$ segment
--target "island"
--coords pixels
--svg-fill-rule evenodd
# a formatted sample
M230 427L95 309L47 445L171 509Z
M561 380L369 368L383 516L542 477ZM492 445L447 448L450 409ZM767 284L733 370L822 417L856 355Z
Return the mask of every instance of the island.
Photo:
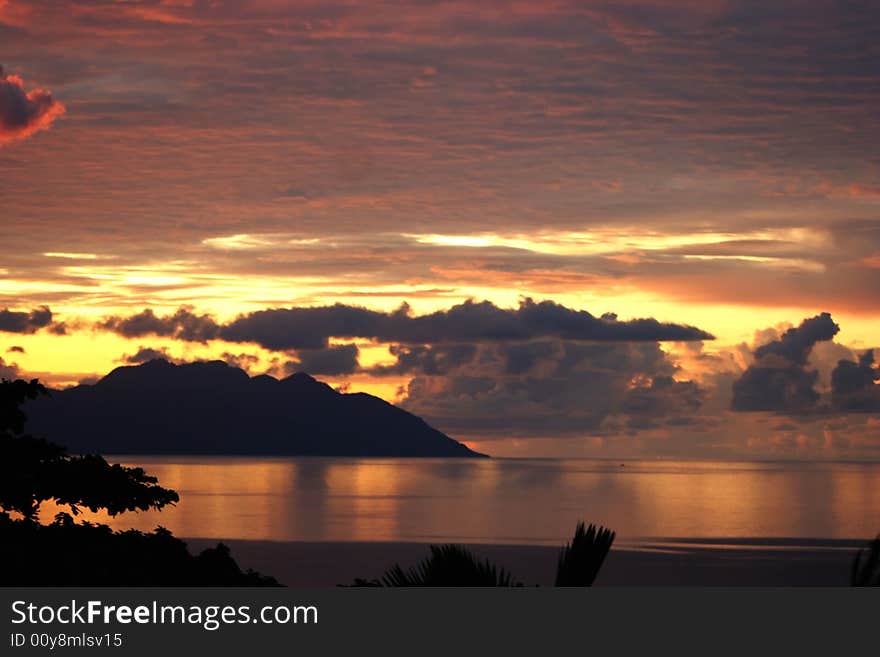
M160 358L139 365L118 367L96 383L51 391L51 395L27 403L28 431L33 434L50 436L73 453L125 454L392 457L486 457L427 424L424 420L375 396L364 393L343 394L302 371L280 380L267 375L249 376L247 372L219 360L176 364Z

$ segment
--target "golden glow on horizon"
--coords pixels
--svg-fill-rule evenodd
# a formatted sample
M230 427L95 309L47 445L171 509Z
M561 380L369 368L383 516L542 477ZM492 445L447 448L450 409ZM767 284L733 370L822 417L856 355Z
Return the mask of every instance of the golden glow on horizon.
M109 332L73 329L66 335L57 335L44 331L28 334L0 333L0 355L7 363L16 362L25 373L52 374L55 380L71 383L83 376L102 376L119 365L124 354L134 354L141 346L167 350L172 357L183 360L204 359L220 359L224 353L256 355L259 361L251 367L252 373L264 371L271 366L273 359L288 359L288 355L269 351L255 344L214 341L205 345L152 336L128 339ZM714 333L718 339L703 346L710 353L744 342L751 343L756 330L786 323L794 325L822 309L744 308L740 306L685 306L646 295L629 295L612 299L583 294L559 295L556 300L572 307L590 308L595 315L608 311L617 311L621 319L652 316L695 325ZM857 350L876 346L876 319L835 312L834 318L842 327L835 341ZM407 378L371 377L359 374L345 377L320 377L338 386L347 381L350 392L363 391L394 401L399 385L405 385ZM362 366L388 365L394 362L388 350L389 345L357 340L331 340L331 344L356 343L360 351L359 359ZM413 299L413 312L419 314L449 307L456 299ZM513 290L501 298L490 298L491 290L485 290L487 297L502 306L514 306L519 295ZM386 309L391 310L399 305L399 298L389 297ZM23 346L25 353L5 353L11 345ZM361 302L357 297L349 300L334 298L325 301Z
M354 276L244 275L211 269L211 261L192 251L187 259L115 266L97 262L114 256L72 252L45 252L47 258L90 261L55 268L64 281L0 279L0 293L10 297L41 299L46 293L69 295L67 300L51 304L56 320L68 322L68 335L61 336L42 331L32 334L0 334L0 355L25 371L51 375L53 381L71 383L85 376L103 375L119 365L123 354L134 354L140 346L164 349L173 359L221 359L224 353L256 355L250 373L265 372L291 356L250 345L217 341L204 345L148 336L129 340L105 331L91 331L91 323L106 315L130 315L149 307L159 315L173 312L182 305L194 305L195 312L213 314L220 321L227 321L242 313L276 307L350 304L390 313L406 301L415 316L443 310L469 299L487 300L500 307L516 307L524 297L547 299L597 315L614 311L621 320L649 317L697 326L714 334L718 339L704 347L710 352L751 340L756 330L788 322L793 325L827 308L737 305L687 302L644 290L626 279L586 286L581 279L561 279L551 293L524 274L522 280L485 278L477 285L460 283L474 276L436 269L431 279L389 284L360 280ZM784 256L687 252L687 247L716 246L731 241L807 246L828 238L822 232L803 228L731 233L663 234L602 228L588 232L540 232L532 236L488 233L453 235L402 234L395 236L418 244L475 249L506 247L550 254L601 254L638 260L640 254L679 248L684 259L745 260L764 266L823 271L823 264ZM291 246L310 251L333 241L280 233L256 234L243 233L204 239L201 246L230 251ZM877 321L873 317L837 312L833 315L842 328L836 342L856 348L875 346ZM393 401L408 377L381 378L360 374L327 379L352 391L368 392ZM365 367L395 362L386 345L354 340L360 350L360 364ZM3 353L2 344L24 346L25 353ZM353 340L331 340L331 344L344 344Z
M28 334L0 333L0 357L8 363L16 363L26 375L39 377L51 386L62 387L76 384L84 378L102 377L117 367L124 365L123 355L134 355L142 346L166 353L170 359L183 361L202 360L223 360L226 354L237 356L243 354L256 357L254 362L243 361L242 366L253 376L268 371L278 379L286 376L280 368L292 355L270 351L257 345L233 343L218 340L207 344L189 343L153 336L125 338L112 333L93 331L73 331L64 336L43 332ZM335 387L342 387L345 392L366 392L390 401L396 400L400 386L405 386L409 378L403 376L390 376L376 377L361 373L350 376L316 376ZM331 340L330 345L357 344L359 351L359 362L362 367L393 364L395 360L386 345L363 341ZM24 353L5 351L12 345L24 348Z
M63 280L0 279L0 293L9 297L39 299L49 293L67 295L67 300L51 304L56 313L89 317L136 312L148 306L158 313L173 312L179 305L195 305L198 312L212 313L222 322L244 313L269 307L310 306L344 302L390 312L406 300L416 314L435 312L467 299L488 300L500 306L515 307L522 297L550 298L569 307L586 309L596 315L615 311L621 318L654 317L662 321L679 321L699 326L715 334L721 341L738 341L761 326L755 319L767 316L771 326L781 321L796 321L820 310L793 305L781 312L778 307L727 306L678 300L666 294L640 290L638 280L605 278L593 285L587 275L569 275L565 272L508 272L494 280L490 271L481 277L479 269L435 268L431 278L388 284L345 275L297 275L293 264L290 273L260 275L218 271L209 258L194 252L186 259L114 266L96 263L63 265L55 270ZM670 251L687 260L738 260L772 268L790 268L813 272L824 271L824 264L786 256L689 252L687 247L716 246L730 241L809 246L828 238L821 231L802 228L732 233L718 232L675 234L603 228L587 232L539 232L533 235L483 233L458 235L404 234L395 236L415 243L480 250L499 246L557 255L603 255L637 264L641 253ZM310 252L335 241L279 233L259 234L244 233L203 239L202 246L230 251L295 245ZM98 260L112 256L71 252L46 252L46 257ZM865 341L873 339L858 328L852 331Z

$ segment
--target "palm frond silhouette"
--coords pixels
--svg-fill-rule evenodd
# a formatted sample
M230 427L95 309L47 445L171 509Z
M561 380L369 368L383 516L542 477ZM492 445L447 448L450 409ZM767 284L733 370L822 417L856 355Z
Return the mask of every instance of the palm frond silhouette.
M357 577L352 585L358 587L370 586L381 587L433 587L437 586L464 587L519 587L523 586L511 573L487 560L478 560L468 549L458 545L430 545L430 555L415 566L406 570L397 563L379 579L368 580ZM613 543L615 533L609 529L591 524L587 529L582 521L577 527L572 541L563 547L559 558L555 586L592 586L595 579Z
M384 586L391 587L439 586L486 587L510 587L518 585L510 573L486 560L480 561L467 549L457 545L430 545L431 555L412 568L404 569L397 563L383 575L381 582Z
M852 565L851 576L851 586L880 586L880 535L879 535L869 543L867 547L859 551L854 560Z
M572 541L563 548L559 557L555 582L555 586L559 587L574 586L592 586L595 579L606 557L610 550L616 534L609 529L591 524L585 529L584 522L579 522Z

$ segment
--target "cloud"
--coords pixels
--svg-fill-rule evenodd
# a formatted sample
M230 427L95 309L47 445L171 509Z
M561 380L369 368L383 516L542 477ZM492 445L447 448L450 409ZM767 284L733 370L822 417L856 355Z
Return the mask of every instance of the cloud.
M151 347L147 347L141 346L135 354L125 355L119 360L128 364L139 364L158 359L166 360L170 362L174 362L174 360L165 348L156 349Z
M527 298L515 309L501 308L487 301L479 302L468 301L445 310L414 317L406 304L391 313L342 304L328 306L269 309L241 315L227 324L220 324L208 314L197 315L187 306L170 315L157 316L150 308L129 317L111 316L99 322L97 327L128 337L155 335L199 342L220 339L232 342L253 342L271 350L327 349L330 338L364 338L399 344L433 344L438 343L523 341L543 337L602 342L629 341L684 341L712 339L711 335L695 327L661 322L655 319L636 319L622 322L612 315L596 317L585 311L574 310L550 301L536 302Z
M242 369L249 372L259 363L259 357L253 354L244 353L234 354L230 352L225 352L221 354L221 359L229 365L235 367Z
M702 407L705 393L695 381L677 381L670 376L658 375L645 382L633 386L628 392L621 405L621 412L631 418L629 424L630 428L653 428L659 425L657 418L666 418L674 424L680 425L694 421L693 415Z
M2 66L0 66L0 144L25 138L41 130L48 129L55 120L66 112L64 105L54 99L49 90L37 89L25 93L23 80L18 76L6 74Z
M316 349L312 350L304 349L297 352L298 360L289 361L285 366L288 374L299 371L314 375L320 375L335 376L354 373L359 367L358 357L359 351L357 345L351 344L330 346L324 349Z
M7 350L7 353L25 353L25 351L24 347L17 345L12 345L14 346L10 346Z
M581 437L589 435L612 435L672 423L677 425L701 406L704 392L695 382L674 380L677 369L656 343L620 343L590 344L561 340L543 340L524 344L480 344L469 359L464 349L460 360L445 359L443 367L437 368L437 360L425 356L419 360L422 365L442 373L415 375L408 385L400 405L444 429L458 434L500 438L519 437Z
M859 358L858 362L847 360L840 360L831 377L832 393L832 405L835 410L846 412L880 412L880 387L877 383L880 379L880 371L875 364L873 350L867 350Z
M219 336L230 342L254 342L268 349L282 351L294 349L326 349L330 337L349 338L357 337L372 338L388 331L383 326L397 316L405 321L409 318L404 310L389 314L360 307L337 304L332 306L305 308L270 309L242 315L220 329Z
M136 365L159 359L175 364L183 364L195 362L206 362L202 357L190 360L173 356L165 346L157 348L144 346L140 346L136 353L123 355L119 360L124 363ZM232 367L238 368L250 373L259 362L259 357L255 355L246 353L234 354L230 352L224 352L220 355L220 359Z
M701 4L563 3L512 11L420 2L363 6L334 0L319 5L268 3L161 3L163 11L189 23L134 22L133 3L51 3L29 3L29 38L15 58L77 109L52 160L81 162L52 177L39 159L22 160L11 174L23 183L4 189L4 201L29 224L27 247L46 242L59 251L71 239L148 264L158 257L188 261L199 241L218 233L298 231L319 241L316 254L194 255L177 298L250 308L252 289L285 294L303 284L239 285L241 275L337 277L364 293L381 293L388 277L451 286L432 271L451 271L450 260L470 265L456 283L457 300L477 286L522 290L533 296L623 284L646 295L710 304L737 303L776 306L782 297L794 307L869 308L880 272L852 266L825 242L788 249L750 242L748 227L827 227L847 216L876 223L874 203L816 195L817 184L826 178L834 188L872 190L878 123L871 113L879 98L864 55L875 41L866 7L804 11L794 2L779 10L747 4L738 14L761 17L745 30L734 16L726 28ZM538 232L583 230L598 224L665 238L673 231L697 236L706 231L728 234L728 246L674 255L623 244L615 256L641 262L630 268L578 257L548 259L549 266L515 270L528 261L521 249L464 259L449 249L411 255L395 251L392 268L384 235L396 232L510 232L539 240ZM109 277L80 276L78 290L63 287L79 304L89 292L119 306L157 298L110 269ZM203 300L210 288L195 271L218 277L237 297ZM433 71L433 85L413 93L411 81ZM373 244L334 247L342 233ZM311 288L308 304L340 299ZM44 263L35 262L20 277L45 276ZM273 297L264 306L301 302ZM627 194L605 193L619 182ZM175 43L173 55L155 43ZM39 198L42 212L28 212Z
M310 308L271 309L243 315L219 329L217 336L229 341L254 342L273 350L326 348L329 338L367 338L399 344L524 341L542 337L553 337L569 340L613 342L618 341L682 341L712 339L711 335L695 327L661 322L654 319L639 319L620 321L611 316L598 318L585 311L574 310L550 301L537 302L525 298L516 309L501 308L488 301L479 302L467 301L445 310L414 317L406 304L389 313L340 304Z
M152 309L146 309L140 313L126 317L111 316L98 323L98 328L116 333L125 337L140 337L148 335L153 335L176 338L185 341L206 342L217 337L219 328L215 321L208 315L198 315L189 307L181 307L175 313L161 317L156 315Z
M738 411L766 411L792 413L804 413L816 410L821 395L814 389L819 375L817 370L807 368L807 360L814 346L819 342L831 340L839 331L839 327L832 319L830 314L826 312L812 318L806 319L796 328L789 329L779 338L757 348L754 352L755 360L733 385L732 409Z
M766 357L776 356L800 365L804 365L813 347L817 342L831 340L840 330L839 326L833 322L830 313L826 312L812 318L804 320L798 327L789 329L778 339L757 348L754 354L756 359L760 360Z
M29 312L12 311L7 308L0 311L0 332L23 333L33 333L37 330L50 325L52 320L52 311L46 306L42 306Z
M570 436L592 433L613 434L701 421L690 417L702 406L706 391L695 382L675 380L677 369L660 348L660 340L683 342L712 338L700 329L648 319L622 320L612 313L597 316L550 301L523 300L516 308L502 308L488 302L469 301L433 313L414 315L406 305L388 313L350 305L269 309L242 315L225 324L186 308L162 317L148 309L133 316L105 318L99 326L130 337L149 333L185 339L256 343L268 349L296 354L280 366L286 375L295 370L330 376L354 374L413 377L401 394L404 407L447 430L471 435ZM360 369L356 344L330 345L330 339L369 339L388 344L396 362Z
M389 350L390 354L396 357L396 362L391 365L378 365L367 370L372 374L380 376L387 375L417 374L434 375L446 374L472 361L477 352L477 346L472 344L452 344L435 346L419 345L390 345Z

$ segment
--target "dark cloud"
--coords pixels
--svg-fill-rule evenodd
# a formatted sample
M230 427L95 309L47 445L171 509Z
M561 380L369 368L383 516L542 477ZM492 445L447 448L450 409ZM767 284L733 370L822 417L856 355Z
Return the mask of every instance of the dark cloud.
M10 346L7 350L7 353L25 353L25 351L24 347L16 345L12 345L14 346Z
M454 344L433 346L421 345L390 345L389 352L396 357L396 362L392 365L379 365L369 369L369 373L377 375L390 375L413 374L438 375L448 373L463 365L472 361L477 352L477 347L472 344Z
M838 325L833 322L830 313L825 312L815 317L805 320L796 328L788 329L779 339L758 347L754 354L757 360L773 355L803 366L816 342L831 340L840 330Z
M674 380L677 368L660 348L658 340L685 341L711 337L698 329L646 319L623 321L610 312L598 317L547 301L538 303L526 298L516 309L505 309L488 302L466 302L441 311L415 317L405 305L391 313L340 304L313 308L272 309L243 315L224 325L186 309L161 318L148 310L128 318L107 318L101 326L131 336L150 332L169 336L257 343L269 349L296 353L286 362L275 365L280 374L302 371L317 375L338 376L361 372L377 376L412 376L402 394L405 407L448 430L487 435L531 435L562 436L607 433L688 424L703 402L704 392L695 382ZM356 344L329 345L329 338L368 338L387 343L396 363L360 369Z
M35 89L29 92L25 92L23 80L18 76L6 74L2 66L0 66L0 143L24 138L40 130L47 129L65 110L64 106L52 97L49 91L42 89Z
M68 326L66 322L55 322L48 326L47 330L51 333L55 335L67 335L68 331Z
M880 370L875 365L873 350L867 350L860 356L858 362L847 360L840 360L831 377L832 393L832 407L836 410L846 412L880 412L880 385L876 382L880 381Z
M221 328L215 335L229 341L254 342L273 350L326 348L329 338L370 338L385 342L412 344L523 341L544 337L588 341L684 341L712 339L711 335L695 327L661 322L654 319L619 320L607 316L598 318L585 311L574 310L550 301L536 302L527 298L515 309L500 308L487 301L480 302L468 301L448 309L420 316L413 316L406 305L390 313L340 304L310 308L271 309L243 315ZM104 327L114 329L130 320L106 321ZM146 324L153 327L156 319L149 310L140 315L148 314Z
M506 372L513 375L520 374L532 370L543 359L550 359L554 357L554 344L549 342L531 342L529 343L518 343L510 344L506 349Z
M145 363L154 360L163 360L176 364L184 364L194 362L204 362L203 359L188 360L174 357L165 347L156 348L140 346L136 353L122 356L119 360L124 363L133 365ZM259 356L245 353L235 354L228 352L221 353L220 360L233 367L248 371L259 363Z
M173 358L170 356L165 348L156 349L154 348L141 346L135 354L125 355L120 359L127 364L139 364L159 359L173 362Z
M357 337L368 338L375 337L384 332L383 325L395 318L405 321L409 318L403 309L390 314L359 307L338 304L331 306L304 308L270 309L243 315L221 328L218 336L233 342L254 342L272 350L326 349L330 337L349 338Z
M229 352L225 352L221 355L221 359L229 365L235 367L248 371L253 367L259 363L259 357L255 355L246 353L234 354Z
M215 321L208 315L196 315L190 307L182 307L173 314L161 317L156 315L151 309L146 309L140 313L127 317L108 317L98 324L99 328L114 332L125 337L141 337L147 335L153 335L176 338L187 341L204 342L216 338L219 328Z
M636 385L631 389L622 403L621 410L630 416L654 418L668 416L677 416L675 423L681 425L684 419L691 416L699 410L703 403L703 392L694 381L676 381L670 376L659 375L654 377L646 384Z
M831 340L839 331L839 326L833 322L830 314L826 312L805 320L796 328L789 329L779 338L757 348L754 353L755 361L733 385L732 409L738 411L766 411L796 413L815 411L821 395L814 389L819 375L818 371L807 367L807 361L815 343Z
M16 333L32 333L39 329L50 325L52 320L52 311L46 306L42 306L29 312L12 311L8 309L0 310L0 331Z
M410 381L401 405L440 427L465 435L508 437L558 437L614 434L673 424L680 426L701 407L704 392L695 382L674 380L677 369L656 343L629 343L589 344L559 340L543 340L530 343L481 344L475 347L475 354L454 364L449 360L441 369L428 357L418 361L442 372L434 375L418 374Z
M350 343L345 345L335 345L322 349L316 349L312 350L304 349L297 352L298 360L288 362L285 367L289 374L299 371L314 375L320 375L335 376L354 373L359 367L358 357L359 351L358 346Z

